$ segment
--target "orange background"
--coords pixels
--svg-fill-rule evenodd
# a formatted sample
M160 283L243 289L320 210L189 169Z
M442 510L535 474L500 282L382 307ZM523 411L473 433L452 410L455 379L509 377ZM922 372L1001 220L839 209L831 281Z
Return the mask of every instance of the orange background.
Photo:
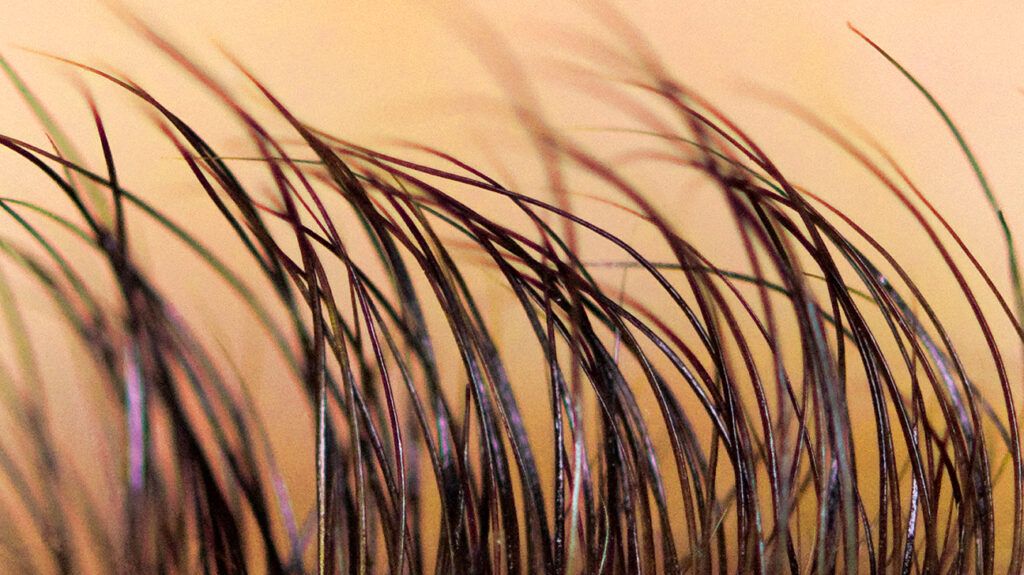
M1024 60L1021 56L1024 7L1011 1L967 5L948 1L870 2L622 2L623 9L680 79L716 103L761 142L793 180L814 190L861 222L904 263L914 277L931 281L925 290L951 327L972 319L926 238L892 197L838 150L762 96L762 88L787 94L843 127L863 126L895 155L1004 288L1008 287L1004 252L996 223L969 168L938 116L905 80L845 26L849 20L896 56L937 96L966 134L1004 207L1011 227L1023 236ZM621 114L601 103L563 65L593 54L590 37L615 42L615 36L579 3L560 1L401 2L360 0L340 2L164 1L125 2L126 7L167 35L216 74L272 126L281 127L247 81L223 61L216 44L237 56L301 118L324 130L370 146L396 151L395 139L415 140L446 150L501 177L510 172L526 192L542 195L536 157L500 104L507 91L487 58L502 57L493 37L471 32L474 17L494 28L533 80L553 123L592 147L611 153L635 141L589 128L625 126ZM23 51L20 47L50 52L125 73L183 116L223 153L246 151L239 127L208 94L98 2L6 0L0 20L0 49L43 99L95 165L101 165L92 124L67 67ZM311 502L311 434L303 408L275 378L277 362L266 354L254 321L241 304L224 301L227 292L159 232L141 225L132 229L134 255L170 294L198 331L228 349L258 392L301 511ZM239 267L243 253L171 148L152 129L138 102L116 89L90 79L108 125L124 182L213 245ZM743 266L738 244L728 241L732 223L714 203L715 190L698 182L639 167L629 173L677 223L677 229L724 267ZM78 442L95 432L86 397L65 393L77 380L75 367L86 362L82 350L54 343L49 307L27 296L21 303L43 328L33 335L43 357L54 412ZM0 153L0 193L61 206L61 198L11 153ZM42 131L13 89L0 83L0 132L43 145ZM991 364L975 327L958 332L961 354L991 400L997 399ZM512 297L495 282L484 285L500 341L508 348L516 342L521 321L508 311ZM641 245L654 237L644 227L622 222L621 213L580 198L576 208ZM1021 361L1005 319L994 324L1015 374ZM526 383L517 390L522 400L547 401L547 387L538 386L536 397ZM586 258L604 258L600 245L585 243ZM498 203L478 198L485 209L501 209ZM75 453L87 467L89 449ZM546 410L535 417L543 426Z

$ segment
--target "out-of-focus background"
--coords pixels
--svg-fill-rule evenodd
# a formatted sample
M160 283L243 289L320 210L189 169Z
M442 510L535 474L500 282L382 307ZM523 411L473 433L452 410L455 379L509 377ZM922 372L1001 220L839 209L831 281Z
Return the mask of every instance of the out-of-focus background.
M1024 6L1010 1L967 5L952 1L860 2L644 1L617 4L674 74L730 115L771 153L791 179L812 189L858 220L901 260L913 277L929 280L926 291L951 326L970 323L970 312L928 241L892 196L838 149L778 107L776 92L795 99L851 133L861 128L885 145L986 265L1001 288L1008 288L1004 249L996 222L969 167L939 117L909 83L846 27L853 23L898 58L937 96L966 134L1005 209L1010 226L1024 236L1024 61L1021 57ZM218 1L126 1L122 6L165 34L225 82L243 102L291 138L249 82L226 62L222 48L242 62L302 119L340 137L394 152L402 139L420 142L448 151L530 193L544 195L538 159L507 109L511 60L525 72L549 120L576 139L609 154L645 141L594 128L626 127L625 115L600 99L600 83L580 71L581 65L614 80L622 69L604 60L603 42L621 49L627 45L586 2L501 0L442 2L351 0L342 2L222 0ZM133 31L105 3L79 0L5 0L0 17L0 51L29 82L90 160L102 166L94 129L71 68L25 50L48 52L123 73L165 102L224 153L248 151L240 126L211 95ZM195 327L230 353L257 393L301 510L312 498L311 426L293 384L279 385L277 365L249 313L164 234L141 225L132 229L134 255L169 293ZM89 79L108 125L123 184L156 203L244 269L244 253L167 141L154 130L138 102L117 88ZM732 225L712 186L645 166L626 170L676 223L678 230L724 267L743 264L738 242L730 241ZM35 335L51 387L53 409L69 437L88 443L94 429L86 398L72 392L84 352L61 344L59 324L48 306L23 297L22 306L42 328ZM0 152L0 195L32 198L53 206L63 205L55 190L12 154ZM10 84L0 82L0 132L43 145L43 130ZM622 212L580 196L573 205L642 246L655 235L643 225L623 221ZM500 342L514 346L522 320L509 311L512 296L495 281L485 289ZM975 327L956 333L964 358L987 394L996 399L991 366ZM1005 320L994 324L1016 374L1021 361ZM601 259L600 245L584 242L585 258ZM527 377L516 390L523 399L534 393ZM546 401L547 387L537 384L537 399Z

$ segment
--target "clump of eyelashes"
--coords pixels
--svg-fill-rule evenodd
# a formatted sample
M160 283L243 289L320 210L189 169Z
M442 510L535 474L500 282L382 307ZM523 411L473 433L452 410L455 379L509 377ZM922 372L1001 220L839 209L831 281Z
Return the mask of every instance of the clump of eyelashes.
M246 257L228 262L198 229L121 183L117 150L132 146L108 136L98 102L83 89L96 131L71 137L5 58L0 66L47 132L47 147L0 133L0 147L43 176L49 188L0 199L0 307L4 323L0 399L9 432L0 437L0 557L17 572L190 573L807 573L1016 573L1024 569L1024 478L1013 377L1006 359L1018 342L997 339L995 326L1009 326L1024 343L1024 296L1011 228L967 138L925 86L881 47L851 26L884 71L903 77L944 124L974 175L1003 238L1010 281L1006 291L886 148L866 135L854 139L794 101L780 104L865 169L902 206L936 253L973 325L951 323L925 295L931 279L914 276L869 229L885 222L854 220L808 184L793 182L758 144L758 137L672 75L626 20L609 13L604 22L627 49L605 48L633 66L627 79L604 87L634 123L616 131L641 141L631 160L653 164L673 187L697 174L722 197L732 232L715 241L739 246L747 265L727 270L651 198L659 191L633 182L623 161L605 159L588 147L587 136L559 131L528 98L516 102L516 115L542 158L546 185L523 189L423 142L405 155L371 149L318 129L233 59L287 130L269 129L219 81L138 19L131 25L220 101L254 152L248 157L221 155L175 108L124 76L61 57L62 63L139 101ZM189 254L182 275L205 267L257 321L259 353L280 359L274 390L310 414L308 467L316 493L302 506L291 493L302 480L285 473L240 361L201 333L204 318L184 313L160 287L128 231L136 225L160 228ZM86 397L103 421L86 439L106 455L98 489L66 453L82 438L60 437L40 346L85 349L91 363L62 394ZM605 208L657 233L657 245L629 241L573 206L574 197L599 190ZM40 339L43 322L24 310L28 298L50 299L67 332ZM473 277L481 270L516 302L500 311L487 306ZM514 343L495 334L496 315L512 313L523 323ZM988 357L967 359L954 343L978 338ZM100 278L69 254L84 250L104 263ZM500 201L511 217L498 219L476 203ZM581 241L602 245L602 261L584 259ZM994 365L995 384L977 385L971 374ZM586 178L588 190L573 189L569 176Z

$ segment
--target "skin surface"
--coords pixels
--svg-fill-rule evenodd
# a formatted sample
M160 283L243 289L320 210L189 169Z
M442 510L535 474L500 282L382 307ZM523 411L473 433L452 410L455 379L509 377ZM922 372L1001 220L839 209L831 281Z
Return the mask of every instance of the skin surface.
M790 2L754 7L748 2L631 2L627 15L674 74L726 112L757 139L792 180L812 187L891 249L912 277L927 277L926 295L949 326L972 320L950 274L931 276L941 262L924 233L906 234L913 221L895 199L850 158L776 105L781 93L816 111L852 136L859 125L887 148L957 231L1005 293L1009 293L1005 254L995 221L968 166L937 115L898 73L846 28L850 20L914 72L956 120L979 158L1013 229L1024 230L1024 165L1018 152L1024 147L1024 59L1017 57L1024 7L1004 4L971 10L953 2ZM509 44L553 123L609 157L630 150L636 140L590 129L625 125L622 112L596 98L590 82L564 66L601 55L580 35L612 40L614 34L572 2L469 1L460 3L356 0L351 2L190 2L177 0L125 2L125 8L177 41L274 127L294 138L254 89L222 56L217 44L243 63L297 115L325 131L386 151L397 151L396 139L426 143L490 171L531 194L544 182L539 160L507 108L509 76L492 62L508 59L501 44L465 30L482 21ZM219 150L246 155L238 125L212 97L137 35L100 1L6 1L0 25L0 50L25 77L96 167L103 165L92 123L69 68L21 50L22 46L121 71L184 114ZM192 271L191 256L169 241L166 233L142 224L132 229L135 256L211 345L223 346L249 381L298 509L307 509L315 500L310 412L275 377L283 362L266 351L253 317L203 270ZM181 161L128 95L94 79L87 80L102 109L124 184L198 231L228 262L244 253ZM735 229L713 185L680 180L666 186L656 165L625 170L645 187L652 203L671 212L676 231L713 255L722 268L742 267L746 260L741 244L716 240ZM528 326L512 309L515 296L496 281L493 269L471 270L499 346L515 346ZM653 244L656 232L603 203L579 196L573 207L637 245ZM60 393L49 405L61 437L87 437L96 427L86 397ZM43 131L12 87L1 85L2 132L45 147ZM516 391L521 403L546 406L524 415L530 432L550 436L547 387L528 384L544 368L524 357ZM49 345L40 358L47 385L56 391L73 386L85 353ZM998 389L983 340L973 331L958 335L958 348L983 394L997 398ZM10 154L0 155L0 195L39 200L40 178ZM1001 318L992 325L1011 374L1021 372L1021 357L1009 323ZM88 447L68 449L92 483L106 472L89 465L103 456ZM27 298L20 305L60 333L50 305ZM583 240L580 258L588 262L607 259L604 246ZM475 198L475 205L490 215L502 214L506 204L492 198ZM84 270L104 268L69 245L69 257L83 256ZM986 313L998 318L995 300L987 295L980 302ZM612 285L623 281L621 270L603 276ZM641 396L642 408L656 409L653 398ZM874 442L872 429L854 441ZM615 76L615 67L589 66ZM242 277L257 278L255 270L241 269ZM1009 538L1009 528L996 530L1001 539ZM258 174L240 165L242 177ZM660 243L654 257L669 255Z

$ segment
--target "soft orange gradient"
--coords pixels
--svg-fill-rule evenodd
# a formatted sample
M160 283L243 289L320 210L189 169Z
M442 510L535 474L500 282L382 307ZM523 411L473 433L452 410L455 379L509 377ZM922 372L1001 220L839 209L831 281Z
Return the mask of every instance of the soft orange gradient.
M778 106L779 93L795 99L851 133L862 127L891 151L1009 294L1005 253L996 223L968 166L941 120L911 85L846 27L851 21L905 64L944 104L973 146L1014 230L1023 237L1024 59L1020 58L1024 5L1004 1L978 9L947 1L867 2L662 1L617 3L671 71L726 112L759 141L787 173L858 220L902 261L913 277L929 280L926 292L949 325L971 324L971 314L927 239L893 197L844 154ZM598 41L624 45L583 2L490 0L452 2L379 0L269 2L149 0L124 2L123 7L167 35L218 76L285 137L291 137L248 81L225 60L221 48L242 62L302 119L330 133L370 146L399 151L398 139L422 142L449 152L532 194L545 195L538 158L506 106L514 91L505 62L521 66L550 121L602 153L613 155L645 141L595 129L627 126L623 113L597 99L593 83L572 67L582 64L615 80L625 68L602 66ZM70 69L22 48L61 55L124 73L183 116L223 153L247 153L239 127L204 89L139 37L102 2L6 0L0 20L0 49L43 99L88 158L101 165L94 129ZM163 233L140 224L131 230L136 258L155 276L188 320L214 344L223 346L255 392L301 514L313 502L312 421L293 384L280 382L280 366L245 307ZM130 95L97 80L87 79L107 122L124 184L162 207L243 269L248 260L206 197ZM639 164L628 172L676 222L677 229L724 268L743 268L745 261L738 242L730 241L733 225L712 186ZM86 469L102 455L89 445L101 415L91 412L89 394L73 392L86 362L82 350L57 344L61 327L48 305L23 297L20 305L43 326L33 337L40 348L53 410L68 438L68 453ZM614 197L579 180L573 207L638 244L661 250L652 229L587 196ZM476 274L499 343L512 351L526 324L511 304L515 300L486 269ZM0 153L0 195L28 197L60 207L63 199L18 159ZM515 381L539 443L547 436L547 390L538 367L524 360ZM0 82L1 132L43 145L43 132L14 89ZM956 334L963 358L988 398L999 397L985 346L973 327ZM1014 375L1021 372L1021 357L1007 321L998 318L993 324ZM603 245L582 237L583 260L605 259ZM491 198L472 199L493 214L508 208ZM100 278L102 265L69 246ZM604 275L610 286L623 280L619 270ZM240 172L260 181L259 169L240 167ZM981 302L994 312L994 301L985 293ZM865 444L873 442L873 429L865 428Z

